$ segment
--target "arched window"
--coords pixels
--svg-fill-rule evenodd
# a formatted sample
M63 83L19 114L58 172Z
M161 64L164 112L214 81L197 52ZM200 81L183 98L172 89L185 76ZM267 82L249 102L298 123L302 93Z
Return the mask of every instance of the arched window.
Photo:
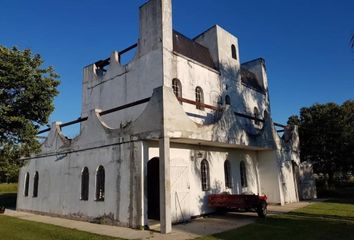
M208 191L210 188L210 180L209 165L207 160L203 159L201 163L201 176L202 190L204 191Z
M182 87L181 82L177 79L176 78L172 80L172 85L173 91L174 93L177 98L181 98L182 96Z
M88 200L89 194L89 171L87 167L84 167L81 174L81 200L86 201Z
M254 116L256 119L254 121L255 125L257 125L257 126L261 124L262 123L258 120L256 120L260 118L260 116L259 111L257 107L254 107Z
M268 111L266 110L264 110L264 115L263 113L264 118L263 116L264 120L268 119L269 115L268 116Z
M234 59L238 59L237 58L236 48L234 44L232 44L231 47L232 58Z
M34 176L33 191L33 195L34 199L36 197L38 197L38 191L39 175L37 170Z
M200 110L204 110L204 99L203 92L202 88L198 86L198 88L197 86L195 90L196 102L196 108Z
M227 95L225 97L225 103L226 105L230 105L231 103L230 97L231 96Z
M241 186L243 187L247 187L247 171L246 166L243 160L242 162L241 160L240 165L240 170L241 182Z
M224 169L225 183L225 187L228 188L232 188L231 171L230 163L229 160L225 160L224 165Z
M30 174L27 172L25 176L24 191L24 196L27 197L29 192L29 188Z
M99 166L96 173L96 201L104 201L105 193L105 171L103 166Z

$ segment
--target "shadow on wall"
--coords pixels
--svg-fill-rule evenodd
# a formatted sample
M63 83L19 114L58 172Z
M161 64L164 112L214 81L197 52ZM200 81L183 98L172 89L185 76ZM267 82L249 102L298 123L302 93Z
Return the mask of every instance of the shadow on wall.
M210 176L211 181L209 190L202 192L197 195L198 203L198 214L205 214L216 211L208 207L208 195L213 194L219 194L225 192L233 194L240 193L255 194L260 194L258 191L258 181L255 169L255 164L252 160L252 164L249 163L249 161L245 160L247 172L247 187L243 188L239 193L236 189L241 185L240 173L235 171L240 171L240 162L238 159L237 161L232 159L231 165L237 165L236 167L230 168L234 171L231 171L232 185L232 190L230 191L226 188L225 183L224 174L220 174L217 176ZM201 179L201 172L200 165L202 160L194 161L194 167L195 173L198 178L200 182L200 189L202 184ZM208 160L211 170L214 163L220 164L220 161L215 162L211 160L209 152L204 152L205 159L209 159Z
M222 77L220 89L223 89L219 97L220 101L221 111L215 113L214 119L216 119L213 129L213 140L220 141L225 141L232 144L242 144L246 145L250 144L255 145L265 146L274 144L266 142L267 139L272 139L270 121L270 113L268 100L266 95L245 86L239 87L242 84L237 81L241 81L240 72L235 67L228 64L220 64L220 72L222 73ZM253 117L255 116L254 109L256 107L260 110L258 118L266 120L266 122L261 122L257 125L254 120L234 114L239 113ZM220 118L215 116L225 114ZM226 102L230 102L230 106L227 105ZM233 121L226 121L230 119ZM267 121L269 121L267 126Z

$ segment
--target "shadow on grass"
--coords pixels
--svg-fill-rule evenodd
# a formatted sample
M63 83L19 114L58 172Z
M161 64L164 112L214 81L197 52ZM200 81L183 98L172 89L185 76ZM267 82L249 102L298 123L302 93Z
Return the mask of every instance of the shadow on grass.
M278 240L314 240L312 239L329 240L336 239L354 240L354 188L340 188L332 192L329 201L315 203L305 207L286 214L281 214L268 217L265 219L257 219L255 223L236 229L201 238L205 240L214 240L218 239L225 240L241 239L246 240L250 239L255 240L262 240L267 239Z
M335 203L339 203L350 204L354 204L354 198L331 198L327 200L324 202Z
M0 193L0 206L4 206L6 208L12 209L16 209L16 205L17 193Z
M334 220L351 221L354 223L354 216L342 216L338 215L322 214L312 214L300 212L291 212L287 214L290 216L299 217L315 219L319 219Z
M322 239L320 240L329 239L347 239L349 240L354 239L353 227L354 229L354 222L339 221L336 219L327 219L323 218L319 219L318 216L310 214L306 214L306 216L298 215L292 213L290 214L285 214L269 217L265 219L258 219L255 224L248 225L244 227L237 229L217 234L204 238L209 240L216 239L230 240L233 239L241 239L245 240L249 239L256 240L273 239L271 240L283 239L292 240L298 239L305 240Z

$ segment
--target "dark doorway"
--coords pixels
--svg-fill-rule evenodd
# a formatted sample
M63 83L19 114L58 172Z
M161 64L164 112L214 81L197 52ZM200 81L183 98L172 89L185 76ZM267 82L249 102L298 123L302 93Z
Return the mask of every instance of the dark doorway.
M159 181L159 158L152 158L149 162L148 160L147 169L147 184L148 206L148 219L151 219L160 220L160 210Z

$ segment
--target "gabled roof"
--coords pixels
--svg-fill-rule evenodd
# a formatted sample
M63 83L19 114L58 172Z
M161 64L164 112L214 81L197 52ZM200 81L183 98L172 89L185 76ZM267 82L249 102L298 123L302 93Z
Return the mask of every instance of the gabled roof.
M178 53L196 61L211 68L216 69L217 69L213 61L210 53L208 48L192 40L180 33L176 31L173 31L173 50Z
M265 91L261 85L260 85L258 80L256 74L250 71L245 68L241 67L241 82L245 85L251 88L262 93L266 92Z

